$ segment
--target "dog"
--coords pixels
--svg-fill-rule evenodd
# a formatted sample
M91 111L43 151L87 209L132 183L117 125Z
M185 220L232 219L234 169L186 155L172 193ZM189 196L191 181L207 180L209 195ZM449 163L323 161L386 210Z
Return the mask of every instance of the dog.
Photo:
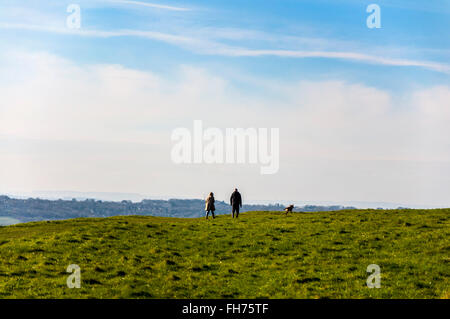
M290 211L292 214L294 206L295 205L291 205L287 207L286 206L284 210L286 211L286 216Z

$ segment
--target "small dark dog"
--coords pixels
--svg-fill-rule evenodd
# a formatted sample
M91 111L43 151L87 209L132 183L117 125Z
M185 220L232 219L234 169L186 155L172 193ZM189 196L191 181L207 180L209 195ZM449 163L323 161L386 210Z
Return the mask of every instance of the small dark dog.
M284 209L286 212L286 216L290 211L292 214L294 206L294 205L291 205L287 207Z

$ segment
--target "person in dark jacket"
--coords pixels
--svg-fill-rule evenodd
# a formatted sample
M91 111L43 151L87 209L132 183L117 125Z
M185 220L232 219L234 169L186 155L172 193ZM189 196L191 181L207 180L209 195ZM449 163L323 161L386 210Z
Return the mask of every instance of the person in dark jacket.
M214 211L215 211L215 207L214 202L215 204L214 194L211 192L208 197L205 201L205 207L206 215L206 219L208 219L209 212L213 213L212 214L213 219L215 218Z
M241 195L236 188L234 192L232 194L230 198L230 204L232 207L232 218L234 218L236 212L236 218L238 218L239 212L240 207L242 207L242 199Z

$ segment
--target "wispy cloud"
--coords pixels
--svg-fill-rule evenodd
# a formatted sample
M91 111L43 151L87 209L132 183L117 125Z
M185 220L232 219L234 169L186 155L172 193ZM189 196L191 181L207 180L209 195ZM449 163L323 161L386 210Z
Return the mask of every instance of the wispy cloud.
M344 52L322 51L306 51L284 50L256 50L232 48L231 50L224 52L230 55L241 56L272 56L298 58L324 58L343 59L377 64L395 66L409 66L420 67L436 71L450 74L450 65L429 61L420 61L405 59L391 58L387 58L354 52Z
M169 10L174 11L189 11L192 9L182 7L178 7L153 3L139 1L119 0L109 0L108 2L114 3L125 4L140 6L150 7L153 8Z
M373 64L404 67L418 67L442 73L450 74L450 65L438 62L423 60L417 60L402 58L383 57L359 52L348 51L324 50L298 50L276 49L255 49L225 44L217 41L199 37L198 38L189 36L154 31L136 30L124 30L110 31L79 29L57 28L57 27L23 24L1 23L0 29L18 29L34 31L104 38L117 37L139 37L163 42L178 46L182 48L198 54L237 57L255 57L272 56L288 58L317 58L338 59Z

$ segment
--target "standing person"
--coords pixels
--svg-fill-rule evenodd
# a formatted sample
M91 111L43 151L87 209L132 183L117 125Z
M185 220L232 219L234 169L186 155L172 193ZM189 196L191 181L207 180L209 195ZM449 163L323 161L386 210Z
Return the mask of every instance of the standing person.
M232 217L234 218L236 212L236 218L238 218L239 212L240 207L242 207L242 199L241 195L238 191L236 187L235 190L232 194L230 198L230 204L232 207Z
M206 214L206 218L207 220L210 211L214 220L215 217L214 213L215 209L214 201L215 203L214 194L211 192L205 201L205 208Z

